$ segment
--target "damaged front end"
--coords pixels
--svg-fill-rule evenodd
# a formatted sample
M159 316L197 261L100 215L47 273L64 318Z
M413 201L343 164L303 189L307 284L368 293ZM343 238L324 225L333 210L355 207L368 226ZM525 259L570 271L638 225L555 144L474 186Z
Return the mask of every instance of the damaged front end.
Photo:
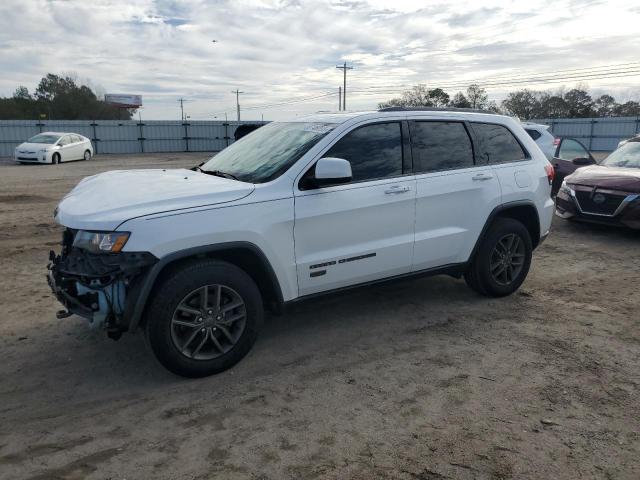
M63 233L62 250L59 256L52 250L49 259L47 280L55 295L65 308L56 314L59 319L75 314L88 319L92 328L101 328L107 331L110 337L116 339L128 328L128 317L140 280L151 266L157 262L157 258L148 252L125 252L119 251L123 244L119 246L118 251L102 251L105 244L104 239L94 251L77 245L83 245L81 236L93 235L98 236L98 232L85 232L67 228Z

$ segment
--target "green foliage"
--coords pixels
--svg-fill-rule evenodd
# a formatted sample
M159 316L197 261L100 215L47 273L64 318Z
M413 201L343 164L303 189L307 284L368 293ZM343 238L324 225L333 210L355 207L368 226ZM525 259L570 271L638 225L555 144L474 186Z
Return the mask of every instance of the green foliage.
M67 76L63 77L53 74L47 74L40 82L32 96L24 85L18 87L12 97L0 98L0 119L34 119L39 118L71 120L90 119L131 119L134 110L123 110L98 99L93 91L85 85L78 85L75 80Z
M586 89L578 87L564 92L553 93L546 91L536 91L525 89L510 92L500 105L493 101L489 101L486 90L478 85L472 84L467 88L466 93L458 92L450 100L448 94L440 88L429 89L423 84L419 84L404 92L401 96L379 104L379 108L395 106L406 107L444 107L485 109L495 112L516 116L523 120L550 118L584 118L596 116L640 116L640 103L636 101L629 101L623 104L618 104L613 96L604 94L594 100Z

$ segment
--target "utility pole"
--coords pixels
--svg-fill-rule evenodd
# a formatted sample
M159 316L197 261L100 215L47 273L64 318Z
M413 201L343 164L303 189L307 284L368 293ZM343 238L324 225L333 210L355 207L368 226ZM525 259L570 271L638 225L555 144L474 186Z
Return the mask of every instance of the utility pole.
M231 92L236 94L237 112L237 121L240 121L240 109L239 98L239 94L244 93L238 89L235 90Z
M342 109L346 111L346 78L347 70L350 70L354 68L352 67L347 67L347 65L346 60L343 65L337 66L335 68L343 70L344 79L343 80L342 99L343 97L342 105Z
M339 87L338 96L338 111L341 111L342 93L342 87Z
M185 118L184 117L184 109L183 105L184 101L183 98L180 98L178 101L180 102L181 114L181 119L184 123Z

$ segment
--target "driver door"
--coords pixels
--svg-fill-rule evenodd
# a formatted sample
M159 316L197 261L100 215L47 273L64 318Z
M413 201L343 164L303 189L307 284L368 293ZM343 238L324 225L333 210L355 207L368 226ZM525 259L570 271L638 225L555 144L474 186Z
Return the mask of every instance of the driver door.
M71 160L73 159L73 146L72 139L70 135L65 135L60 139L58 143L59 147L58 152L60 155L60 162Z
M295 212L294 235L299 292L301 296L363 283L410 272L414 240L415 194L415 178L409 170L404 168L402 124L398 121L364 125L348 132L321 156L347 159L351 165L353 176L351 183L317 188L305 186L305 178L313 174L315 165L310 167L297 184L295 190Z
M555 176L552 187L552 195L555 195L559 189L565 177L573 173L577 168L596 163L592 156L584 145L576 139L570 138L563 138L558 145L552 163L555 170ZM575 163L574 159L587 159L582 163Z

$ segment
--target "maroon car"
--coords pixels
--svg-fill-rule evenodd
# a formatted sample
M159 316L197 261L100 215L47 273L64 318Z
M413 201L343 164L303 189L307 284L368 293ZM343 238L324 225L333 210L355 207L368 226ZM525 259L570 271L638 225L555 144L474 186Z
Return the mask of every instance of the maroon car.
M599 164L580 168L566 177L560 187L556 196L556 214L562 218L625 226L636 229L640 229L640 138L635 138L618 148Z

